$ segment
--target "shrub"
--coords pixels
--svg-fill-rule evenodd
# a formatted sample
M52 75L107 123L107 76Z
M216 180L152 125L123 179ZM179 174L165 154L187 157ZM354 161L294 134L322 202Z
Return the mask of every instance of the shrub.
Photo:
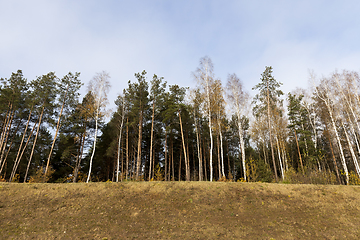
M154 179L152 180L159 181L164 181L164 174L162 169L159 165L158 163L155 168L154 177Z
M30 176L29 183L40 183L47 182L51 177L51 176L55 171L55 170L51 168L53 167L49 167L48 171L45 177L45 168L43 167L39 167L35 173L34 175Z
M338 184L337 179L334 173L330 171L326 170L327 171L320 171L317 169L309 169L305 168L305 174L302 174L302 172L298 172L294 170L296 169L291 168L285 172L284 179L283 183L300 184Z
M352 170L349 174L349 185L360 185L360 180L359 176L354 172Z

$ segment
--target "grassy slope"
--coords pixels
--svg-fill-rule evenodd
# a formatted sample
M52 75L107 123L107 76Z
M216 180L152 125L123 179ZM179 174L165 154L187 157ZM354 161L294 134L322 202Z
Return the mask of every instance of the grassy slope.
M293 185L254 183L164 182L127 182L129 183L29 184L0 183L0 239L54 239L184 239L346 239L360 239L360 187L351 186Z

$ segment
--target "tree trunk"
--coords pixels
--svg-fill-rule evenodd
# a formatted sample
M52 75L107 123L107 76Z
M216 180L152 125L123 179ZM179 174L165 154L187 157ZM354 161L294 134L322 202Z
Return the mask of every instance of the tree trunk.
M223 177L225 177L224 161L223 145L223 139L222 135L221 126L219 126L220 136L220 142L221 156L222 170L221 168L222 172Z
M286 153L286 148L283 140L282 142L281 140L280 144L282 148L283 160L284 158L285 164L285 168L287 172L288 169L288 163Z
M202 161L200 145L199 136L199 134L197 120L195 114L194 115L195 129L196 133L197 147L198 156L199 166L199 181L203 181L203 175L202 171L203 167L202 165L203 165Z
M269 84L267 79L267 113L269 133L269 137L271 149L272 158L274 170L275 178L276 182L278 182L277 169L275 159L273 147L272 136L271 120L270 113L270 106L269 89Z
M327 135L331 150L334 166L335 170L338 180L339 184L343 184L343 182L340 176L336 160L332 144L330 134L327 127L327 124L325 124L327 134L325 135Z
M155 101L153 101L152 117L151 130L151 134L150 138L151 136L150 145L150 151L149 168L149 178L148 180L150 181L152 177L152 160L153 156L152 152L153 146L153 133L154 123L155 107Z
M128 122L128 118L127 118L126 133L127 131L126 142L126 181L128 178L129 162L129 135Z
M1 166L1 162L6 162L8 156L11 149L13 143L16 136L16 134L21 124L21 122L20 120L15 130L14 131L15 134L13 136L10 143L7 152L6 150L6 154L5 156L5 151L7 143L7 139L6 141L6 145L4 145L4 150L1 155L0 164Z
M183 130L181 117L180 110L178 110L178 114L180 122L181 135L182 137L182 142L184 154L185 165L186 175L186 181L190 181L190 172L189 165L186 152L186 148L185 146Z
M335 120L333 116L333 112L330 105L330 100L329 96L324 96L323 98L319 93L316 87L315 89L316 91L318 96L325 104L328 110L328 111L333 129L338 143L341 157L341 161L346 177L346 183L349 184L349 177L348 170L345 159L342 146L339 135L338 134L336 125ZM327 93L325 94L329 94L329 93L326 89Z
M21 150L26 134L30 121L31 118L32 108L31 108L28 119L25 129L23 133L23 135L18 151L17 155L15 159L14 164L13 170L12 172L16 171L14 168L15 168L16 165L18 165L18 161L20 161L19 157ZM0 171L0 175L1 173L2 168ZM13 175L13 174L14 173L10 174Z
M210 168L210 180L212 183L213 179L213 161L212 157L213 147L213 140L211 124L211 116L209 112L209 123L210 139L210 147L209 156L210 158L209 162Z
M116 180L117 183L119 179L119 171L120 159L121 143L122 131L124 120L124 113L122 113L121 123L119 133L118 147L117 162Z
M164 148L165 162L165 181L168 181L168 160L167 155L168 157L167 148L167 132L165 127L165 144Z
M80 169L80 166L82 158L84 146L85 145L86 131L87 126L85 123L84 129L84 133L82 135L80 145L80 151L79 155L77 159L76 165L74 171L74 175L73 182L76 183L78 179L78 173Z
M8 151L6 156L5 157L3 161L0 161L1 163L0 174L0 176L2 172L6 162L7 158L8 155L11 147L12 143L11 143ZM16 165L16 170L17 168L16 163L17 163L18 166L18 163L16 162L20 161L19 159L18 161L18 157L17 157L14 162L14 168ZM19 150L20 152L20 147ZM24 133L25 135L25 132ZM24 137L23 138L24 140ZM13 170L14 172L14 169Z
M0 151L2 154L3 150L3 146L5 145L6 139L8 135L8 133L10 129L13 116L14 115L12 109L12 104L10 104L10 110L9 108L8 113L4 121L4 126L1 134L0 145Z
M263 143L262 146L263 144L262 150L263 148L264 159L266 166L268 164L267 160L267 156L265 146L265 139Z
M203 141L203 150L204 164L205 181L208 181L207 169L206 156L205 141Z
M121 151L121 181L123 181L125 176L124 171L124 151ZM122 146L122 149L124 149L124 146ZM124 142L121 144L124 145Z
M282 161L281 157L280 148L279 141L277 136L275 136L276 141L277 145L278 154L280 166L282 180L284 180L284 170Z
M360 168L358 162L356 158L355 153L351 144L351 142L348 135L347 131L344 125L342 120L341 122L342 126L345 133L345 134L348 144L352 157L355 167L357 173L360 178Z
M189 141L187 132L185 132L186 136L186 147L187 163L187 167L189 176L189 180L187 181L191 181L191 175L190 160L189 144ZM195 172L195 167L194 170Z
M245 150L245 146L244 137L242 131L242 125L241 123L239 113L238 115L238 126L240 145L242 161L242 165L243 169L244 180L247 181L246 168Z
M175 176L174 161L173 148L173 139L171 145L172 145L171 149L173 150L171 150L172 154L171 158L172 164L171 163L172 167L172 181L175 181Z
M229 146L227 145L229 145L227 141L226 143L227 153L228 167L228 171L229 179L231 179L230 176L230 174L233 176L231 169L230 159L229 154L230 156L229 151Z
M218 179L219 181L222 177L221 171L221 167L220 152L220 141L219 137L220 138L218 134L217 139L217 154L218 170Z
M349 175L348 170L345 159L342 146L339 135L338 134L335 122L333 118L331 108L330 110L328 106L329 112L329 113L332 124L336 137L338 143L341 156L341 160L344 170L346 177L346 183L349 184Z
M6 147L7 143L11 128L13 120L13 118L15 114L16 113L12 113L9 122L8 120L8 125L5 130L4 135L4 137L2 141L1 142L1 155L0 162L2 162Z
M58 131L59 133L61 118L62 114L66 99L69 87L68 85L66 92L65 93L65 94L61 109L58 120L55 134L50 151L47 161L47 164L45 170L44 178L44 182L45 182L48 169L51 157L55 143L57 137Z
M2 123L1 133L0 138L0 149L2 149L3 144L5 137L8 125L10 118L11 113L11 109L10 108L7 112L5 117Z
M139 125L139 130L138 145L137 156L136 173L136 180L138 181L141 179L139 179L141 164L141 152L142 134L142 129L143 115L142 110L140 110Z
M35 129L37 122L33 127L31 133L29 135L25 145L19 157L17 165L20 165L19 164L25 151L27 146L30 141L31 136L32 136ZM24 184L26 181L27 177L30 164L30 162L29 160L27 167L26 173L24 179ZM16 167L17 168L19 166L16 166Z
M32 149L28 163L28 164L24 180L25 182L28 174L28 172L30 165L33 155L34 151L38 136L40 128L43 115L45 107L43 105L42 110L42 111L39 118L39 121L35 137ZM26 147L25 145L24 149L24 151ZM21 157L20 158L21 160Z
M305 175L303 164L301 155L298 141L296 131L294 127L294 132L297 146L299 157L300 162L302 170L303 176Z
M100 107L97 107L95 123L95 132L93 148L92 154L90 159L89 170L89 171L86 183L88 183L90 181L92 166L93 159L96 148L97 135L98 127L99 108Z
M182 160L181 162L182 158L182 152L180 149L179 167L178 168L178 181L181 181L181 170Z

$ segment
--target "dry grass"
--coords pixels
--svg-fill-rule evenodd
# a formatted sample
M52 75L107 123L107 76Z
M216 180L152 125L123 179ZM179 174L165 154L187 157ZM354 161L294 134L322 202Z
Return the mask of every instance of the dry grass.
M352 186L271 184L262 183L184 182L127 182L125 183L31 184L0 183L0 239L197 239L360 239L360 187Z

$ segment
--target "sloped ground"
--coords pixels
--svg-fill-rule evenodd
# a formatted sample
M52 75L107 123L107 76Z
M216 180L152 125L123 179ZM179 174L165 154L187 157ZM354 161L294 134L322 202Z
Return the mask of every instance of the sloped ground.
M30 184L0 183L0 239L360 239L360 187L353 186L311 185L294 185L255 183L191 182L128 182L124 183Z

